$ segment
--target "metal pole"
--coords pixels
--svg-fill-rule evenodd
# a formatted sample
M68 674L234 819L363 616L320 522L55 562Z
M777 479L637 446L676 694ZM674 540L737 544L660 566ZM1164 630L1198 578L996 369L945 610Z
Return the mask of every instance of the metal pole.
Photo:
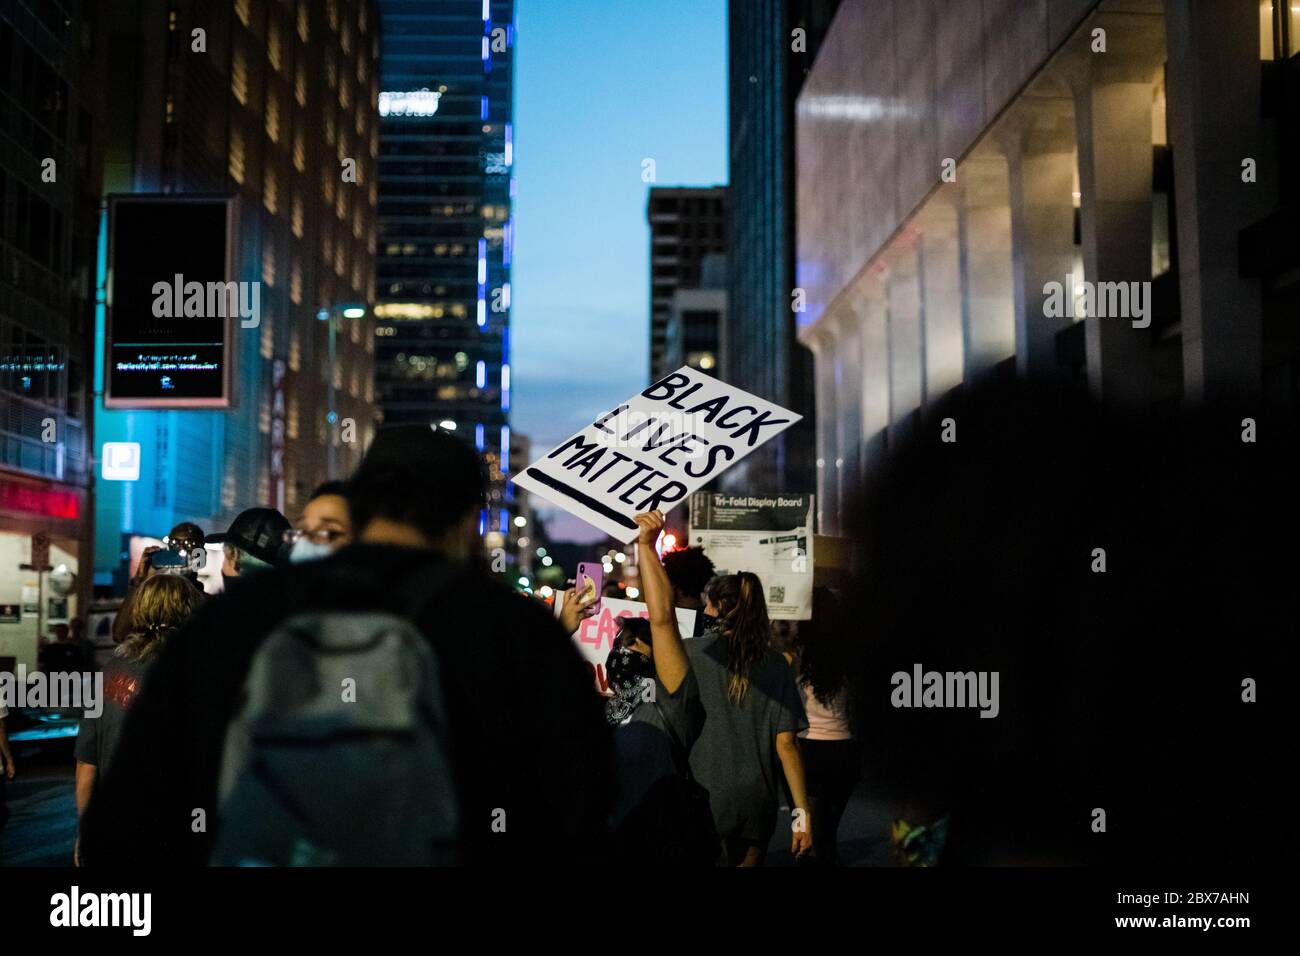
M327 420L330 426L327 449L327 480L335 480L335 446L337 431L337 416L335 408L335 388L334 384L336 353L336 316L332 308L327 321L328 325L327 403Z

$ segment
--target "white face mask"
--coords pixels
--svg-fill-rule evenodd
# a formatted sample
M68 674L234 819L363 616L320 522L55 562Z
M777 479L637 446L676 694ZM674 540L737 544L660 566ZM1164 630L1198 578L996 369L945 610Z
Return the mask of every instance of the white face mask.
M328 544L320 544L313 542L304 536L300 538L293 544L289 558L291 563L300 563L328 557L333 553L333 548Z

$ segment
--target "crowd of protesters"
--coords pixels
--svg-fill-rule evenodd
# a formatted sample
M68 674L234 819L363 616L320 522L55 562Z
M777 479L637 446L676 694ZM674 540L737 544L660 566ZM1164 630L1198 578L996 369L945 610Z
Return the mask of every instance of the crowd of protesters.
M798 671L776 649L759 579L748 573L718 576L699 547L656 555L665 520L659 511L637 516L641 589L648 616L622 618L607 661L609 697L597 695L569 637L598 601L567 590L557 614L513 591L486 570L476 526L487 488L478 457L454 437L425 427L383 429L352 478L317 488L294 525L273 509L249 508L219 535L183 523L143 555L113 630L119 646L106 669L105 713L82 721L77 746L78 865L110 866L119 861L180 864L483 863L530 860L561 846L576 860L692 866L761 864L787 802L793 855L815 862L817 780L806 779L800 736L810 732ZM221 544L223 594L203 595L193 560L175 561L164 552L190 553ZM330 641L334 656L352 654L353 674L333 669L357 696L322 685L328 666L313 652ZM346 635L377 622L391 655ZM695 634L679 633L678 608L695 611ZM423 682L430 693L405 700L395 685ZM424 649L406 647L396 621L410 628ZM398 722L405 744L383 738Z
M1210 414L1159 427L1107 417L1073 396L991 388L953 397L943 410L965 426L960 448L920 442L901 447L854 517L860 542L853 595L815 588L812 620L778 628L768 617L762 580L748 572L719 575L698 547L656 555L663 514L636 515L643 617L622 617L605 665L609 696L599 695L571 640L597 599L566 590L557 613L511 589L486 569L477 526L487 487L477 454L448 433L410 425L382 429L353 476L314 493L295 526L271 509L249 509L209 542L223 545L224 594L205 599L190 569L146 555L122 611L104 716L83 722L76 746L80 865L528 864L553 856L602 865L761 866L777 832L788 828L791 855L803 865L837 864L839 825L862 776L896 808L889 834L900 865L1236 861L1251 857L1250 841L1201 826L1205 811L1261 827L1268 818L1270 753L1253 687L1272 659L1260 640L1295 618L1294 558L1274 546L1300 527L1294 502L1295 442L1256 450ZM1005 695L998 720L949 706L919 712L899 703L891 678L929 665L1000 674ZM1194 774L1201 747L1239 755L1237 776ZM178 525L167 548L203 547L202 531ZM1197 735L1149 737L1180 715L1196 723ZM1208 510L1211 524L1192 529L1179 516ZM13 771L0 710L0 764ZM680 633L680 609L695 611L695 633ZM1101 840L1109 812L1117 836ZM869 594L871 632L860 609Z

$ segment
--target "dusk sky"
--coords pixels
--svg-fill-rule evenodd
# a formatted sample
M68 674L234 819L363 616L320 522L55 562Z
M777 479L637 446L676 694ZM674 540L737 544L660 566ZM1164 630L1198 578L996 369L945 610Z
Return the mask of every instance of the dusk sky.
M656 185L713 185L727 182L726 0L641 0L634 4L612 4L605 0L519 0L515 84L516 245L512 272L512 428L531 437L535 458L648 383L649 232L645 213L649 186L642 179L642 160L656 160ZM556 509L546 525L556 539L600 540L603 534Z

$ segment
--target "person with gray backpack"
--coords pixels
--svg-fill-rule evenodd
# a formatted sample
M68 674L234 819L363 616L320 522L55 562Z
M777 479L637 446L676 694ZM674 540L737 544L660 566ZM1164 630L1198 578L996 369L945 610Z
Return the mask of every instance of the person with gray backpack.
M486 571L478 529L486 485L478 455L453 436L422 425L381 429L347 487L356 539L329 557L266 571L208 604L164 650L129 718L113 767L86 811L81 836L87 859L149 865L512 865L561 853L567 861L600 860L607 854L612 745L599 703L574 644L542 605L513 591Z

